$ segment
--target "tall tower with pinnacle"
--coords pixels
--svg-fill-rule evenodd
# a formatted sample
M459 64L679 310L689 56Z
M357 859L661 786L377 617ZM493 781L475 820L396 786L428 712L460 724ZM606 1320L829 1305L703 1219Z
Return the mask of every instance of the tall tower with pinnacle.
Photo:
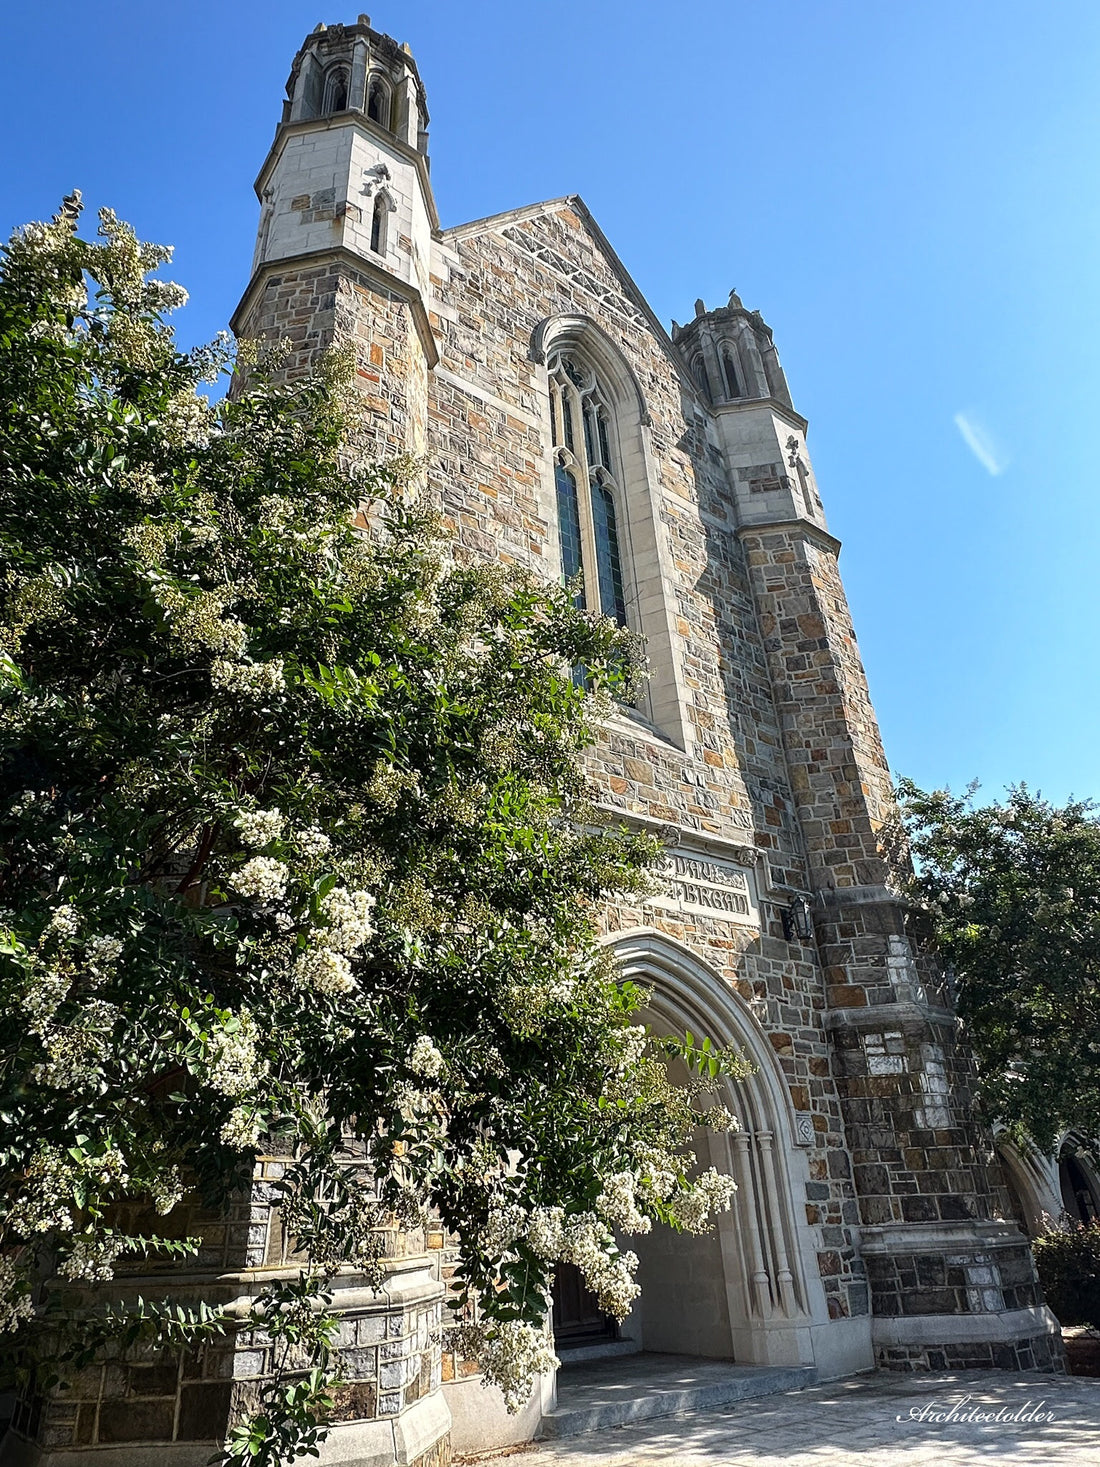
M427 373L438 359L427 310L432 236L440 228L429 177L427 107L424 89L408 47L373 29L363 13L355 25L317 25L293 60L280 122L255 186L262 207L250 283L232 322L237 337L279 339L288 342L287 372L307 371L322 350L333 345L352 345L377 452L422 454L426 446Z

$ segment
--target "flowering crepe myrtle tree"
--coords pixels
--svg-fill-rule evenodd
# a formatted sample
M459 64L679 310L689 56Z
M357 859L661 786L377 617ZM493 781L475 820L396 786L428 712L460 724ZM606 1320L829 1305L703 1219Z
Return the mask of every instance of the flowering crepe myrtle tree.
M193 1189L215 1205L247 1186L260 1145L292 1159L281 1185L284 1224L309 1259L298 1284L269 1289L252 1313L297 1366L268 1385L261 1412L230 1435L226 1459L279 1462L316 1447L338 1370L332 1314L316 1303L341 1267L378 1281L385 1227L435 1214L461 1243L457 1306L466 1346L514 1404L552 1359L545 1323L554 1264L574 1262L606 1310L622 1318L636 1293L634 1256L615 1240L659 1221L696 1231L729 1202L732 1183L712 1171L694 1179L688 1138L703 1116L693 1101L739 1060L693 1042L656 1039L630 1020L645 996L620 978L598 945L593 913L612 893L644 889L653 843L599 823L588 803L581 758L597 718L629 682L638 654L623 630L576 607L569 590L450 552L409 488L418 466L364 462L356 437L354 375L334 356L313 376L277 385L254 352L246 379L216 405L200 389L230 366L228 343L181 354L163 317L185 293L148 275L170 257L104 211L96 241L79 238L77 194L51 223L26 226L5 247L0 289L0 924L0 1332L23 1362L86 1361L109 1337L177 1349L240 1326L211 1308L127 1298L120 1260L197 1245L119 1229L117 1203L138 1197L165 1216ZM699 1076L689 1088L668 1082L672 1052ZM715 1105L709 1124L737 1124Z
M975 802L976 784L960 795L944 790L925 792L908 780L899 787L903 817L917 866L914 893L931 918L939 949L955 975L958 1009L978 1061L980 1102L988 1120L1000 1122L1020 1140L1051 1151L1059 1135L1072 1127L1091 1137L1100 1137L1100 818L1091 802L1072 800L1058 807L1022 785L1011 788L1003 801L982 805Z

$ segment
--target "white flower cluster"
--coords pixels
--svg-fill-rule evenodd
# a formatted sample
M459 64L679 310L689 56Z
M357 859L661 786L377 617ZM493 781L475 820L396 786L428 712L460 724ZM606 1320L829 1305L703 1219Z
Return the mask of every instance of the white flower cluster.
M235 1107L220 1129L220 1139L227 1145L240 1150L245 1150L256 1146L262 1129L260 1121L254 1113L242 1107Z
M163 527L149 522L144 522L138 525L130 527L123 535L123 542L134 552L140 566L146 569L153 568L162 562L167 548L168 538Z
M33 806L39 796L34 790L26 790L18 797L9 809L9 815L17 817Z
M285 864L271 857L258 856L250 859L233 876L233 883L238 891L246 897L256 897L266 901L276 901L284 895L289 871Z
M321 911L330 924L324 930L315 934L317 940L336 952L352 953L367 942L373 934L371 915L376 899L366 891L351 891L339 886L332 889L321 902Z
M624 1318L640 1291L633 1277L639 1261L633 1252L620 1252L605 1223L592 1212L567 1217L560 1207L540 1207L533 1211L525 1226L520 1222L524 1238L533 1251L548 1260L572 1263L580 1270L586 1284L598 1297L600 1309L620 1319Z
M635 1066L641 1058L648 1041L648 1033L644 1027L631 1026L615 1034L616 1045L613 1063L615 1070L620 1074L624 1073Z
M219 658L212 663L211 674L213 686L220 691L240 693L249 696L262 696L268 693L282 691L286 687L283 659L276 659L263 663L247 664Z
M525 1214L520 1207L513 1205L507 1207L491 1209L481 1239L484 1250L493 1258L501 1257L524 1231ZM546 1253L546 1257L554 1257L554 1253Z
M639 1211L637 1205L637 1178L628 1170L605 1177L603 1190L595 1205L596 1215L612 1227L628 1233L646 1234L651 1231L651 1219Z
M569 1220L564 1230L560 1257L578 1268L587 1286L597 1297L600 1309L620 1320L625 1318L640 1290L634 1279L639 1260L633 1252L620 1252L606 1228L591 1214L582 1214Z
M442 1054L429 1037L422 1035L417 1038L408 1057L409 1068L415 1073L428 1078L437 1078L442 1071L444 1063Z
M143 303L148 309L157 313L167 313L186 305L189 298L187 290L175 282L149 278L145 283L143 290Z
M31 1032L41 1035L45 1033L53 1016L66 997L71 987L71 976L52 966L33 967L29 975L28 983L23 995L23 1013Z
M393 1088L393 1097L398 1112L407 1125L423 1123L438 1112L438 1099L433 1093L421 1090L405 1082L397 1081Z
M56 932L64 938L75 937L79 929L79 918L77 912L71 905L63 904L55 909L48 925L49 929Z
M331 847L331 839L317 827L308 827L299 832L295 838L298 847L302 854L308 858L315 858L327 853Z
M123 948L123 941L112 935L101 935L90 938L86 945L87 968L94 977L103 977L107 974L121 955Z
M535 1377L557 1369L560 1363L544 1330L520 1321L506 1321L480 1326L468 1326L457 1332L456 1342L466 1357L476 1359L486 1382L497 1385L502 1391L508 1411L514 1415L526 1404Z
M365 891L350 891L344 887L334 887L321 901L321 911L328 925L314 930L311 945L297 957L294 967L294 977L301 987L332 994L350 992L355 986L347 954L353 953L370 939L373 932L371 913L375 903L373 896Z
M270 810L239 811L233 822L239 831L245 844L252 847L261 847L280 838L285 826L285 820L278 807Z
M24 1287L25 1279L12 1258L0 1255L0 1334L13 1333L24 1322L34 1317L34 1309L29 1294Z
M712 1215L726 1210L730 1207L736 1184L731 1177L711 1168L692 1184L691 1190L675 1198L673 1206L676 1219L685 1230L694 1233L702 1233L710 1224Z
M299 986L306 989L311 988L321 993L333 994L350 992L355 986L348 959L341 954L328 948L311 947L302 952L295 961L294 976Z
M636 1149L637 1164L636 1171L646 1192L655 1199L667 1201L675 1189L681 1168L679 1160L667 1149L645 1145Z
M162 1216L171 1213L183 1198L185 1194L185 1188L178 1169L173 1166L167 1168L150 1181L147 1188L157 1213Z
M81 1236L74 1241L70 1254L59 1266L59 1273L69 1280L102 1283L111 1281L114 1277L114 1266L122 1249L121 1244L113 1238L107 1237Z
M240 656L247 642L247 630L238 619L221 616L228 593L221 591L204 591L188 596L178 586L165 584L155 586L156 599L169 621L173 634L189 649L207 648L214 651Z
M101 1063L105 1052L105 1045L97 1034L75 1027L63 1027L51 1032L45 1044L45 1060L32 1068L31 1075L36 1082L58 1090L73 1090L94 1082L98 1084Z
M6 1222L9 1230L27 1237L53 1230L69 1231L73 1226L73 1218L69 1208L75 1179L61 1152L46 1145L27 1169L22 1190L8 1211Z
M715 1131L732 1133L740 1131L742 1127L738 1118L723 1105L717 1104L703 1112L701 1118L706 1126Z
M256 1051L257 1032L249 1010L242 1009L237 1016L239 1027L231 1032L223 1030L216 1034L210 1042L207 1058L208 1068L207 1082L212 1089L227 1096L239 1096L254 1088L267 1069L267 1063L259 1063Z
M110 1148L99 1156L87 1157L83 1164L84 1173L94 1182L102 1186L114 1185L118 1189L130 1181L124 1156L117 1148Z
M260 499L258 509L258 522L263 529L283 529L295 516L295 503L285 496L269 495Z

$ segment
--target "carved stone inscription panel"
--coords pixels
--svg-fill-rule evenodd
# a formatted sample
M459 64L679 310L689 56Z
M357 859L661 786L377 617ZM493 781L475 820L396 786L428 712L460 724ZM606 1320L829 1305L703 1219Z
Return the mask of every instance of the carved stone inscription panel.
M659 870L664 890L647 902L651 906L704 915L755 927L759 927L759 906L755 872L751 866L740 861L722 859L678 848L668 852ZM745 860L755 864L755 852L746 851Z

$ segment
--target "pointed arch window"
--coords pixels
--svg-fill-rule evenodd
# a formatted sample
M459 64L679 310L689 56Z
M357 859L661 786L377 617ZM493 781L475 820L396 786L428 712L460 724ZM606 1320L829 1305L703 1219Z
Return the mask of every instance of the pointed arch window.
M620 509L615 426L609 396L595 372L572 350L553 353L548 363L558 525L563 574L568 580L580 573L581 585L577 603L600 611L625 627L627 622L622 553L620 542Z
M370 77L367 96L367 114L371 120L388 129L391 122L391 97L388 85L380 74L376 73Z
M323 107L323 113L328 114L345 110L348 105L348 94L349 78L348 71L343 67L336 67L329 71L326 77Z
M726 381L727 394L729 398L738 398L744 395L741 388L739 373L736 363L734 350L728 346L723 349L722 356L722 362L723 370Z

